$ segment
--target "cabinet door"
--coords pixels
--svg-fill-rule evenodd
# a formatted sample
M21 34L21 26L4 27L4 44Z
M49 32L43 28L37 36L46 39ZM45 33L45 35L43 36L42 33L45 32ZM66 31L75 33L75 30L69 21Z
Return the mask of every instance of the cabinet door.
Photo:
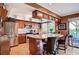
M10 48L9 41L3 41L5 42L1 42L1 53L0 54L3 55L8 55L10 52Z
M18 40L20 45L22 42L22 36L20 35L18 35Z
M18 38L19 44L26 43L26 38L25 34L19 34Z
M33 10L32 17L34 18L38 18L39 19L43 18L43 13L37 10L35 10L34 12Z
M20 22L19 26L20 24L20 28L23 28L23 22Z
M7 10L3 9L2 10L2 17L6 17L7 15Z
M25 22L23 21L17 21L15 22L19 24L18 27L20 28L24 28Z
M6 17L7 13L7 10L0 8L0 16L2 17Z
M26 35L24 33L22 36L22 42L25 43L26 43Z
M2 7L1 9L0 7L0 17L1 15Z

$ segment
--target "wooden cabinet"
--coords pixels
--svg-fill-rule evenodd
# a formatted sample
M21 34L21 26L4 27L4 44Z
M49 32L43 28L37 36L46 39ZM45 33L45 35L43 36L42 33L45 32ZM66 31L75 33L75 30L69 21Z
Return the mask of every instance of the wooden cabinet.
M37 54L38 50L36 39L29 37L26 38L29 39L29 50L30 54L35 55Z
M49 18L48 14L44 14L43 17L45 19L49 19Z
M0 8L3 8L3 3L0 3Z
M7 10L3 9L2 10L2 17L6 17L7 15Z
M35 10L34 12L33 10L32 17L34 18L38 18L39 19L43 18L43 13L37 10Z
M19 34L18 36L18 40L19 44L26 43L26 35L24 34Z
M0 55L9 55L10 51L9 41L3 41L2 43L1 41L0 51Z
M23 22L19 22L19 28L23 28L24 26Z
M7 10L2 8L0 5L0 18L1 16L4 21L7 15Z
M2 8L0 8L0 16L2 17L6 17L7 13L7 10Z
M3 8L3 5L5 4L1 3L0 4L0 16L2 17L6 17L7 13L7 10Z
M5 35L6 36L1 36L0 39L0 55L9 55L10 53L10 45L9 38Z
M50 19L50 15L47 14L37 10L36 10L32 12L32 17L35 18L42 19L42 18L46 19ZM52 17L52 16L51 15L51 17Z
M26 22L21 20L17 20L16 23L18 23L18 28L24 28L24 27L26 23Z

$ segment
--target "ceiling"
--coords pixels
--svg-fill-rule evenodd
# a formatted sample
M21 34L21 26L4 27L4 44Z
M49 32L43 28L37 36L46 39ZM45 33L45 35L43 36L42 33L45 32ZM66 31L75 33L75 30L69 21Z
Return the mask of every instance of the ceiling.
M22 19L28 19L32 17L32 11L36 10L34 8L27 5L23 3L5 3L6 6L8 11L8 15L6 16L10 17Z
M60 16L64 16L72 14L79 13L79 3L36 3L42 6L55 13L59 15ZM16 17L21 19L25 19L33 17L32 16L32 11L33 11L36 9L32 7L23 3L5 3L6 6L8 11L9 11L7 16L11 17L15 17L16 19Z
M79 13L79 3L37 3L42 6L55 13L59 15L60 16L64 16L73 14L78 13Z
M31 18L33 22L43 23L48 22L52 21L51 20L49 21L45 19L42 19L42 21L38 19L32 18L32 12L36 9L28 5L21 3L7 3L5 4L8 11L8 12L7 16L10 17L15 18L21 20L25 20L29 21L30 19L28 18Z

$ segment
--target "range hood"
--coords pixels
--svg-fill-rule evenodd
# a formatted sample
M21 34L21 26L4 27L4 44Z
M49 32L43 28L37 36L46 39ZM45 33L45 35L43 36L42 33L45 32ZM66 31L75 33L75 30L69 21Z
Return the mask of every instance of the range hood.
M41 19L31 18L32 23L33 22L40 23L49 23L53 20L44 19Z
M15 22L16 20L16 19L11 17L7 17L6 20L6 22Z

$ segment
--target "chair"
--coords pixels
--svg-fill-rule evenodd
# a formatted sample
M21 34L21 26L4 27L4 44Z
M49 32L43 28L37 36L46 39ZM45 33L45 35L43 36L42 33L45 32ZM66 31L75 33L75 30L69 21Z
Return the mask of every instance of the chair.
M44 54L51 54L56 55L57 51L57 43L56 45L57 42L56 37L49 37L47 40L46 45L45 43L43 48L44 50Z
M74 39L72 35L69 35L68 38L68 44L69 46L73 46Z
M66 51L66 50L67 38L66 40L67 36L66 34L64 37L59 39L58 41L58 45L57 49L64 50L65 53Z

